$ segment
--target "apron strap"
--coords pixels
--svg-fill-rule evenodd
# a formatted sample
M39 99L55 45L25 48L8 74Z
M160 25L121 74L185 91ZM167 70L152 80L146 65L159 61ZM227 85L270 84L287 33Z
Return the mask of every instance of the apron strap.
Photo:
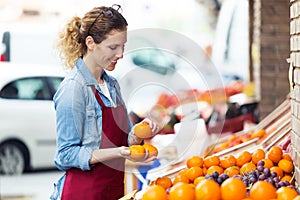
M102 107L106 107L103 102L99 94L94 85L91 86L91 87L95 95L97 101L101 106Z
M98 103L102 106L100 107L106 107L101 98L99 94L94 85L91 85L91 87L93 91L93 93L94 93ZM120 103L121 105L121 102L118 96L119 95L116 96L117 102L117 107Z

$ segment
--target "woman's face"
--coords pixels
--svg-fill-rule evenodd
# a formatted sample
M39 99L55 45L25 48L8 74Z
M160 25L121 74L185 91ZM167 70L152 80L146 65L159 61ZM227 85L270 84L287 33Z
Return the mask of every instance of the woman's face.
M122 58L123 56L125 44L127 41L127 31L121 31L113 30L108 34L106 39L101 42L101 43L97 44L93 52L93 56L95 60L97 66L101 67L103 69L110 71L114 70L117 63L117 60Z

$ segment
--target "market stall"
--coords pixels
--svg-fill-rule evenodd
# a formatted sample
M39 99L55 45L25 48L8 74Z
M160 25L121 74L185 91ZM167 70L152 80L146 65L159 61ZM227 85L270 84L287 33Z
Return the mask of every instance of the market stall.
M262 181L270 183L275 191L274 196L274 200L278 196L286 194L285 187L290 188L289 194L296 196L298 195L297 185L300 175L298 167L298 160L296 160L299 151L297 147L291 147L290 141L298 139L291 132L291 117L289 100L287 99L259 123L244 130L229 134L207 134L208 138L205 142L209 145L202 145L197 154L189 152L186 157L162 169L164 170L153 171L142 179L148 184L138 191L135 196L136 199L150 199L141 197L153 186L161 186L161 181L162 177L171 180L172 185L165 189L167 195L170 200L175 198L170 196L174 185L178 182L185 182L189 184L193 184L195 193L198 199L200 188L199 183L202 180L214 179L218 184L218 188L222 189L225 179L221 181L222 177L228 175L227 179L231 179L234 175L242 180L246 182L247 190L245 198L253 193L249 188L253 188L255 183ZM177 180L181 174L188 173L190 177L192 172L190 161L193 157L195 162L195 157L199 158L202 160L198 167L198 173L193 167L195 178L186 179ZM256 181L249 182L251 170L257 174ZM233 158L234 162L226 166L226 162L229 158ZM271 181L271 175L267 175L265 171L275 172ZM264 152L263 156L257 157L259 152ZM186 199L194 199L195 196L190 198L186 195ZM265 164L258 164L262 159ZM244 162L240 161L246 158L249 159ZM202 199L215 199L211 197ZM221 199L227 199L223 195ZM211 162L211 165L204 163ZM264 174L264 177L257 176ZM195 175L196 171L199 175ZM218 172L217 176L215 171Z

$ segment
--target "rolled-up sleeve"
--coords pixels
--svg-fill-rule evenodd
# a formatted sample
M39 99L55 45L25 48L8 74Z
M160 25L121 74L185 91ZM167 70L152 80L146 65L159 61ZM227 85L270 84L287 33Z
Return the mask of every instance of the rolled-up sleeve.
M92 154L93 149L82 145L82 136L84 127L85 115L85 98L83 90L83 86L73 80L69 80L64 82L58 90L54 97L54 104L56 112L56 124L57 144L57 148L55 157L54 161L57 168L64 171L73 167L82 169L83 170L89 170L90 166L89 164Z

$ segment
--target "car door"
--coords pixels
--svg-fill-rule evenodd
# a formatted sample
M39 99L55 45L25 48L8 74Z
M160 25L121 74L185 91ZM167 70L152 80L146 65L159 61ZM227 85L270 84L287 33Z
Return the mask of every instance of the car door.
M52 100L53 94L54 94L53 87L45 77L28 77L15 80L3 88L5 98L5 93L8 89L8 86L16 88L17 92L14 96L9 96L3 101L5 106L1 108L5 114L5 117L0 117L0 120L3 121L5 132L8 137L16 137L25 143L29 151L30 157L30 163L33 168L53 166L53 160L55 149L55 112ZM63 79L59 77L56 82L57 83Z

